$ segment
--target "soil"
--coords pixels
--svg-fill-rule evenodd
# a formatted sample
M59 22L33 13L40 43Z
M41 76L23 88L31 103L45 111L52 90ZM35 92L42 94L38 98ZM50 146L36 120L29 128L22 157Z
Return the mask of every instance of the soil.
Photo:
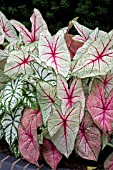
M80 157L76 154L75 154L74 150L73 152L67 160L64 156L62 159L58 166L58 167L63 168L67 168L71 170L88 170L87 166L88 167L89 166L94 167L98 167L94 170L104 170L103 166L104 162L107 157L113 150L113 149L110 148L112 147L106 147L100 154L97 162L88 160L86 160ZM0 152L3 153L7 154L8 155L14 156L11 152L8 147L8 145L3 138L0 142ZM42 161L39 161L40 166L42 164L46 164L44 165L48 166L45 161L41 160Z

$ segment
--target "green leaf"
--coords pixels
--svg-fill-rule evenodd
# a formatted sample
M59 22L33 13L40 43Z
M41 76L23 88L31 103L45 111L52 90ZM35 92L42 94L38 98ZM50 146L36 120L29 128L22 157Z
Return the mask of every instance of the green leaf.
M5 86L6 84L10 79L7 75L6 76L1 68L0 71L0 90L2 90ZM1 61L0 60L0 62L1 62Z
M13 114L6 113L3 118L1 122L2 125L5 133L5 138L8 144L11 145L12 145L15 140L16 138L17 140L18 134L18 126L20 121L21 115L23 108L24 107L18 107L11 113Z
M4 135L4 133L2 125L0 123L0 141Z
M2 100L2 104L4 107L6 111L11 112L20 102L22 98L22 93L23 83L21 77L17 77L17 79L15 80L10 81L12 82L7 83L7 84L6 86L2 92L2 97L1 95Z

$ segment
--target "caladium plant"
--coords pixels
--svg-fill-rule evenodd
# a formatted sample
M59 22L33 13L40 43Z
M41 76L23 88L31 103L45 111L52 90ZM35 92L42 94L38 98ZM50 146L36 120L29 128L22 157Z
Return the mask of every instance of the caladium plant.
M38 9L34 9L33 13L30 19L32 25L31 32L22 24L18 21L14 20L8 20L2 12L0 12L0 42L1 46L0 57L0 139L4 137L12 152L17 156L20 154L28 161L38 166L39 166L38 159L44 159L50 165L53 170L56 170L58 164L61 160L63 156L69 157L73 150L80 156L85 159L97 161L100 151L108 145L112 146L113 126L113 30L107 33L97 28L92 30L82 25L75 19L72 20L67 27L60 29L55 35L51 35L48 29L47 25ZM105 170L113 169L113 164L112 153L105 162ZM73 25L78 33L74 35L70 34L70 29Z

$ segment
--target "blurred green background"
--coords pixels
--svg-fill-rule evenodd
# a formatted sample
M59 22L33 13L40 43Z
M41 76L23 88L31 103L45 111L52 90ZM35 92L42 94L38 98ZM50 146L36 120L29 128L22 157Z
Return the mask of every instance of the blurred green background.
M31 25L29 19L33 12L33 8L35 8L39 9L48 26L51 33L53 34L57 32L60 28L67 26L69 21L73 19L75 17L79 17L79 23L80 23L92 29L94 29L97 27L105 31L110 31L113 27L113 0L59 0L9 0L0 0L0 11L4 13L8 19L15 19L21 22L29 29L30 29Z

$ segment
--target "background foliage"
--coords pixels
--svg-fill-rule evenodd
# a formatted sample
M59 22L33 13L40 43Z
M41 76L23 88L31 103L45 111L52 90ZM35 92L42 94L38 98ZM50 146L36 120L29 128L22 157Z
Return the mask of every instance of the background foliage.
M52 1L46 0L18 0L10 0L12 1L4 0L0 0L0 11L1 11L6 15L8 19L12 19L14 18L19 21L23 23L26 27L30 28L30 25L29 18L33 12L33 8L35 8L39 9L43 16L49 27L50 32L53 33L57 32L59 29L68 25L68 21L72 20L73 18L78 16L79 18L79 22L84 25L90 28L95 29L93 28L98 27L101 29L106 31L110 31L112 29L113 21L113 1L111 0L60 0L61 1L54 0L50 0Z

